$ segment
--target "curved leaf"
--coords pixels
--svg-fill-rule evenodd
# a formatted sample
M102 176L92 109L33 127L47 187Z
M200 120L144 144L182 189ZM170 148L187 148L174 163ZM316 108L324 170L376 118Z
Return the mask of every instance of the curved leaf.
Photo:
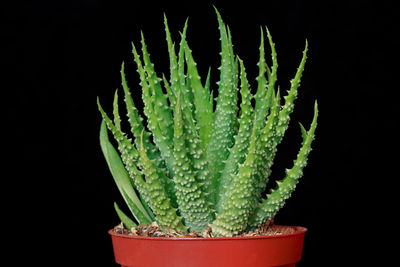
M110 142L108 138L107 129L104 120L102 121L100 132L100 144L105 158L115 182L129 208L136 220L140 223L144 223L151 224L151 217L147 213L130 182L130 178L118 153ZM128 198L131 200L129 202Z

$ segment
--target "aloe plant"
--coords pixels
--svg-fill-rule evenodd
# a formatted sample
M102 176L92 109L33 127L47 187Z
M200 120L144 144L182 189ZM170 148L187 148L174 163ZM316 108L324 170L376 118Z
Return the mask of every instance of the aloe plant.
M259 51L257 86L253 95L242 59L234 54L231 33L216 9L220 35L221 53L220 80L218 84L218 96L215 103L210 83L210 69L205 80L201 79L193 56L186 39L187 21L184 26L177 51L171 36L165 16L164 17L167 45L170 62L169 78L156 75L142 32L141 39L141 54L132 43L133 56L139 76L146 121L142 118L135 106L125 75L124 62L121 69L122 86L131 133L131 138L122 130L118 104L118 92L115 92L112 120L97 101L103 119L100 136L102 150L117 185L135 220L126 215L115 203L117 214L127 228L156 221L163 230L172 229L180 233L199 231L211 226L213 236L233 236L255 229L274 217L294 190L306 164L317 124L318 109L315 101L314 117L308 131L300 124L302 143L292 168L286 170L286 174L264 198L263 193L266 189L277 148L288 126L306 60L307 42L298 68L282 105L280 91L276 86L278 65L275 45L268 29L261 29L261 39ZM266 32L272 56L271 68L266 64L264 36ZM107 127L118 144L118 153L108 138Z

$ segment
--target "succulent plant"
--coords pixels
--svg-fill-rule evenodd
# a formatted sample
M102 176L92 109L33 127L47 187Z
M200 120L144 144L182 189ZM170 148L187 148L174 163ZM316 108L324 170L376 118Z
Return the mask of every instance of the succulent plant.
M100 133L100 143L108 165L121 193L136 221L132 220L114 204L119 217L127 228L137 227L136 223L149 224L155 221L164 230L172 229L179 233L199 231L211 226L213 236L233 236L255 229L274 217L294 190L306 164L317 123L318 109L315 101L314 117L308 131L300 124L301 133L303 141L292 168L286 170L285 176L264 198L263 193L266 189L277 147L281 141L288 126L306 60L307 42L297 71L282 105L280 91L276 86L278 65L274 42L268 29L266 31L272 56L272 67L268 67L265 58L264 32L262 28L259 52L257 87L253 96L242 59L234 55L231 33L216 9L220 34L221 52L220 80L218 84L218 97L214 99L210 84L210 70L205 81L201 79L186 38L187 20L181 35L178 54L175 49L165 16L164 17L167 44L170 62L170 78L156 75L142 32L141 39L141 56L133 43L133 54L140 80L146 124L135 106L125 75L124 62L121 69L122 86L132 138L122 131L117 90L115 94L112 120L97 101L103 120ZM118 144L118 153L108 138L107 127Z

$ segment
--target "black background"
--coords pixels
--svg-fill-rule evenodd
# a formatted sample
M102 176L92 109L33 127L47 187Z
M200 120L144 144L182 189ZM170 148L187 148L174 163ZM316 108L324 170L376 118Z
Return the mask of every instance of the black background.
M7 199L7 221L9 233L23 233L23 237L10 243L11 250L18 253L16 267L24 260L38 262L43 266L70 264L74 266L115 266L110 238L106 232L119 222L113 208L114 200L126 210L100 151L98 136L101 119L95 102L99 96L103 106L110 114L114 90L120 87L120 65L124 60L131 90L138 92L138 79L131 53L131 41L140 46L140 29L144 34L157 72L168 75L169 67L163 22L163 12L167 16L174 40L178 41L185 19L189 17L188 40L204 80L208 66L212 67L212 85L214 89L219 76L219 39L216 16L212 4L216 6L231 29L235 52L245 61L248 77L254 88L256 83L260 26L267 25L276 44L279 64L278 79L282 93L286 91L299 63L306 38L309 42L309 54L290 128L279 149L273 170L273 179L281 178L286 167L290 167L301 141L297 120L308 126L311 121L314 101L318 99L320 114L313 151L297 190L277 216L275 222L279 224L302 225L309 229L306 236L303 259L297 266L349 266L374 257L359 248L376 247L370 236L380 232L377 222L386 217L381 204L390 201L378 198L378 192L390 189L390 168L379 168L378 159L391 152L390 145L396 124L395 82L396 70L390 63L395 57L397 26L392 5L384 1L250 1L229 4L217 1L165 2L156 5L153 1L86 1L33 1L2 8L3 64L8 70L4 78L2 105L5 110L3 132L11 135L2 146L9 148L7 165L12 171L7 180L13 183L7 187L12 193ZM32 252L28 258L22 249ZM140 98L134 98L140 107Z

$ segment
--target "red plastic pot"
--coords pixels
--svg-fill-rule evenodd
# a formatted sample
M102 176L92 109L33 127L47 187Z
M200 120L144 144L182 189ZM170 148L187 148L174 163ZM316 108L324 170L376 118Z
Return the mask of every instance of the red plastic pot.
M293 267L301 258L305 233L307 229L303 227L289 226L278 226L273 226L279 228L292 228L294 231L290 234L263 236L224 238L226 237L215 238L170 238L129 236L125 235L117 234L112 230L108 232L112 237L115 258L117 263L124 267L221 267L225 266L234 267Z

